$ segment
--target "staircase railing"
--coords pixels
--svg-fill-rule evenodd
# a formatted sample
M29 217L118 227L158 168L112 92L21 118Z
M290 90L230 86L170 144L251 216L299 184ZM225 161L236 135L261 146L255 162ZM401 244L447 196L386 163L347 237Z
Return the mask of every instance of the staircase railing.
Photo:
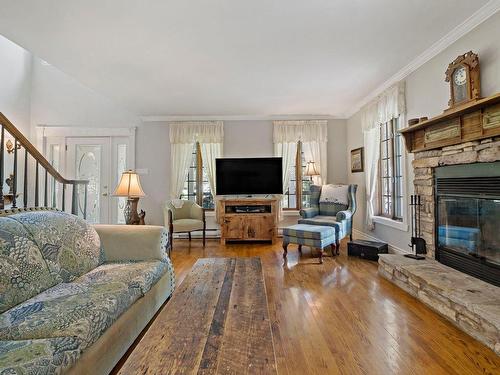
M17 196L22 195L22 208L57 208L66 212L66 188L71 185L71 214L79 215L79 201L80 187L84 187L84 197L83 204L80 210L85 219L87 214L88 180L71 180L64 178L24 135L0 112L0 210L19 208ZM24 151L22 189L22 193L18 190L19 176L19 158ZM8 154L13 154L11 173L7 180L4 180L6 169L6 150ZM55 194L57 183L62 187L62 193L59 200ZM49 204L49 176L53 179L51 186L53 196ZM4 194L4 181L10 186L9 193ZM34 169L34 177L29 176L29 169ZM5 145L10 140L10 148Z

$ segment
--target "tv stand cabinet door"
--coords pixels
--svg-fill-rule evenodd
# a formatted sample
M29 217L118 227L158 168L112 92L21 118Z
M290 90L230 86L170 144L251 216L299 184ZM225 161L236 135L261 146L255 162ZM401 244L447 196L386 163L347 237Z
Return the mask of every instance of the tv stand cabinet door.
M272 239L274 235L274 226L273 217L270 215L266 215L260 216L247 216L245 221L244 238L246 239L265 240Z
M244 217L236 216L225 216L223 220L222 231L223 238L228 239L242 239L244 235L244 229L245 225L244 221Z

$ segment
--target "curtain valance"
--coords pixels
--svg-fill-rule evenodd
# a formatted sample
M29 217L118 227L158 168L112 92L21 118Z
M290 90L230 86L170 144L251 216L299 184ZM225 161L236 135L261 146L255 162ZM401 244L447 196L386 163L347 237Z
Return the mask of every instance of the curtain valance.
M276 143L299 142L297 141L308 142L314 141L318 142L327 142L327 120L281 120L277 121L273 121L274 128L273 133L273 138L275 145Z
M170 123L170 143L189 143L191 144L196 142L205 143L223 143L224 134L222 121L197 121L193 122L174 122Z
M368 104L362 109L361 114L362 127L364 131L370 130L372 128L377 126L382 123L386 123L392 119L397 118L406 112L405 93L405 81L401 81L386 90L375 99L375 100Z

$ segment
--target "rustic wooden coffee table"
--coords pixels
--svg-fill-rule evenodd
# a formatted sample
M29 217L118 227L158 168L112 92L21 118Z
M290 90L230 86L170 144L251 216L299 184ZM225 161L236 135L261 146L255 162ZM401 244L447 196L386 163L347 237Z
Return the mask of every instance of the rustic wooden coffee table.
M175 292L172 298L162 310L119 371L120 374L276 374L276 363L265 288L260 258L205 258L197 261L189 274Z

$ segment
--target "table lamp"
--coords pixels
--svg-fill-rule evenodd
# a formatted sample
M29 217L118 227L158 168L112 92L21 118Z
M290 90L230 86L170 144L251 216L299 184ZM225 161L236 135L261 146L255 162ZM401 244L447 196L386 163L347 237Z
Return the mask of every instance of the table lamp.
M309 161L308 163L307 161L306 169L304 175L307 176L311 176L313 179L313 184L314 182L314 176L319 176L320 174L320 173L317 168L314 161Z
M113 194L113 196L122 197L127 197L127 202L124 209L124 215L126 224L130 224L135 225L139 224L140 218L137 209L139 198L146 196L141 186L139 176L135 171L129 170L122 173L120 181Z

